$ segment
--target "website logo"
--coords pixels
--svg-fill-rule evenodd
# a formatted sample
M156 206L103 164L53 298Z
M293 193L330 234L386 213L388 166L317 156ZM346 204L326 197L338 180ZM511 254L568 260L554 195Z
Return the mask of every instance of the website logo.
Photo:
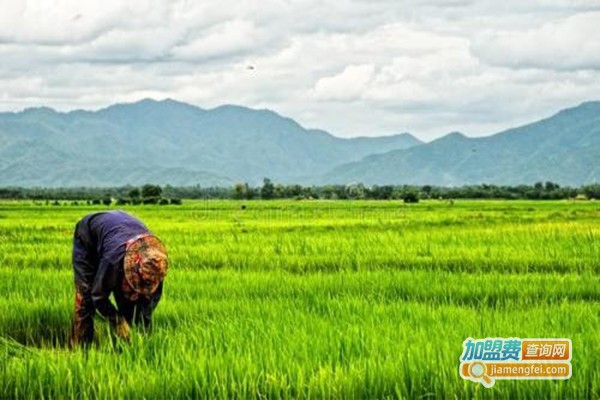
M506 338L491 338L479 339L467 338L463 343L463 352L460 358L460 377L479 383L488 388L492 387L497 379L552 379L565 380L570 378L572 373L571 365L572 349L571 339L554 339L550 338L536 339Z

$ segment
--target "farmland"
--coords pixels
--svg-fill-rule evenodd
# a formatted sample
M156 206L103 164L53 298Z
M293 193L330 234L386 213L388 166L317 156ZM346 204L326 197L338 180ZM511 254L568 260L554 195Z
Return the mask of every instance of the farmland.
M453 204L434 200L409 205L388 201L252 201L244 203L233 201L197 201L178 206L128 206L123 208L141 218L164 242L170 254L171 266L163 298L155 313L153 334L144 336L135 331L130 346L110 346L106 324L96 323L99 345L87 351L69 349L66 343L73 305L73 279L71 267L72 229L79 218L98 209L91 206L47 206L24 202L0 202L0 398L426 398L600 398L600 204L596 202L458 201ZM458 369L463 340L468 337L567 337L573 341L573 376L568 381L500 381L491 389L459 378Z

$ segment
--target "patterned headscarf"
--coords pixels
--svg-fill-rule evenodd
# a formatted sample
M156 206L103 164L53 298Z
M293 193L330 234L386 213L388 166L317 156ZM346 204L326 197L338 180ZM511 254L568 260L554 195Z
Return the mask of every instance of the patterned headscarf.
M124 258L124 274L127 281L133 290L149 298L156 290L167 274L168 266L168 260L166 251L162 243L154 236L147 234L142 234L130 240L126 243L126 250Z

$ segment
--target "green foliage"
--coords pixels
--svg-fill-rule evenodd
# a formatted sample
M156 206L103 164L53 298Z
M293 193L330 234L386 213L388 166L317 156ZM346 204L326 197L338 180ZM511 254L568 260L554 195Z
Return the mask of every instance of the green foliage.
M501 186L487 184L452 187L400 185L366 186L360 183L347 185L303 186L296 184L289 185L275 184L269 179L265 187L252 187L245 183L237 183L233 188L221 187L210 187L206 188L198 186L184 187L166 186L164 190L154 184L148 193L162 192L161 196L149 196L153 198L223 199L248 200L262 196L263 188L268 198L295 199L349 199L353 200L370 199L380 200L403 199L407 193L414 192L421 198L434 199L510 199L554 200L575 198L579 195L589 199L600 198L600 185L596 184L583 186L578 188L562 187L553 182L537 183L533 185ZM142 204L142 198L136 195L141 190L126 186L111 189L97 188L0 188L0 198L42 200L46 199L73 200L88 200L107 197L130 199L132 204Z
M160 200L160 198L156 196L151 196L153 197L143 197L142 199L142 203L145 204L158 204Z
M404 194L403 199L404 203L417 203L419 202L419 198L416 192L408 192Z
M141 189L141 196L144 198L160 197L162 193L162 189L160 186L156 185L149 184L145 184Z
M600 201L600 184L595 184L593 185L589 185L582 187L581 192L581 194L585 195L587 198L592 199L599 199Z
M140 197L141 196L141 192L140 192L139 188L133 188L128 192L128 196L132 199L136 199Z
M232 198L238 200L247 199L249 198L250 188L248 184L239 182L234 185L233 191Z
M272 182L269 178L264 178L263 183L263 185L260 192L261 194L261 198L265 200L269 200L275 198L276 194L275 192L275 188Z

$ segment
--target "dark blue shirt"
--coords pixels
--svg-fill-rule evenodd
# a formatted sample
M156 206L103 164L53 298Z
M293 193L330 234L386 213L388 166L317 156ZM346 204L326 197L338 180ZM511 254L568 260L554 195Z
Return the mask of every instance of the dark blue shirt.
M74 255L75 280L77 285L90 295L94 306L102 315L108 318L113 317L118 313L109 299L110 294L120 287L123 276L123 264L126 242L140 234L151 233L147 227L136 218L122 211L111 211L87 215L77 225L75 234Z

